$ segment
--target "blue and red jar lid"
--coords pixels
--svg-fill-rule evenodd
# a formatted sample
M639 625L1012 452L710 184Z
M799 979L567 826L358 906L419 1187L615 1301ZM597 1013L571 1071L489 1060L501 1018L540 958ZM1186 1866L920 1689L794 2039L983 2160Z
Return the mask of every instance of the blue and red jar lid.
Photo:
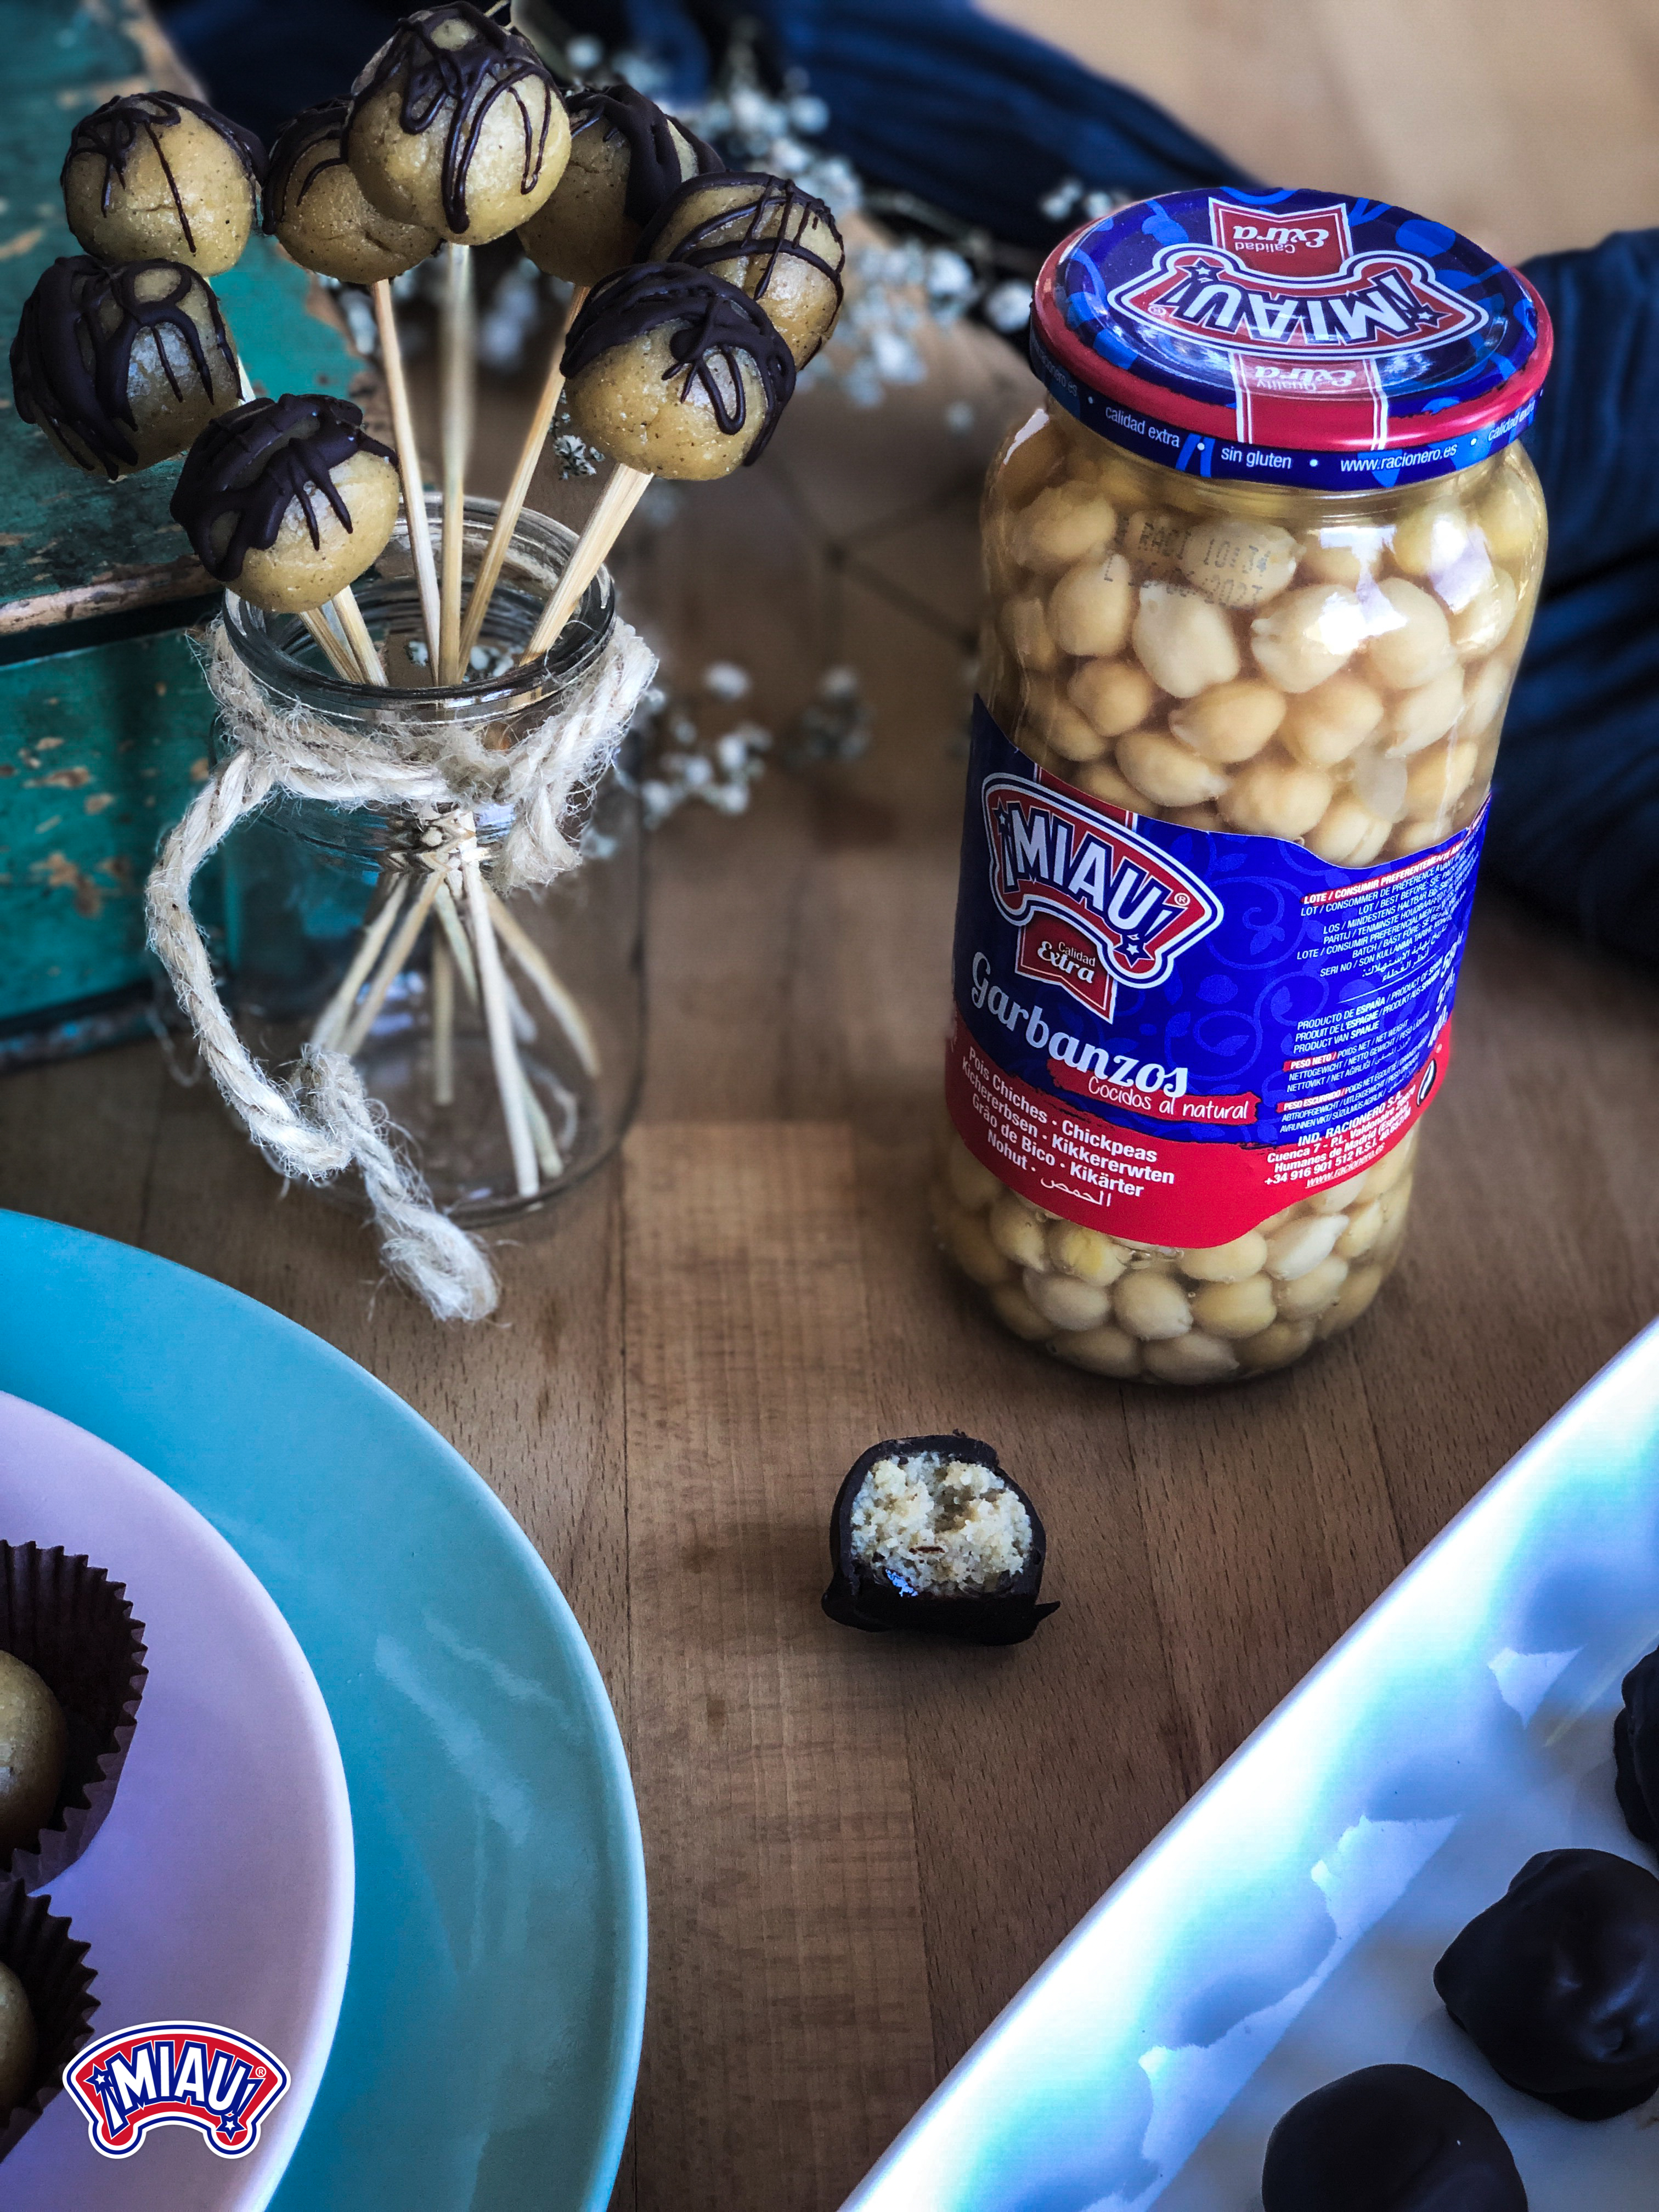
M1470 466L1521 435L1530 422L1552 354L1548 311L1525 277L1447 227L1378 201L1288 189L1257 194L1214 189L1179 191L1120 209L1073 235L1051 254L1038 281L1031 331L1032 364L1062 405L1111 441L1165 465L1206 476L1285 483L1338 495L1419 481Z

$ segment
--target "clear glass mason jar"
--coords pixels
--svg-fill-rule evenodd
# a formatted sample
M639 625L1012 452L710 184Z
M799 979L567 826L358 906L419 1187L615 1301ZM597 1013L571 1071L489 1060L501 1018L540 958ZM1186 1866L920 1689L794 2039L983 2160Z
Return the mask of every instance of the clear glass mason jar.
M1296 483L1176 469L1149 457L1170 434L1142 415L1115 435L1126 410L1079 402L1089 368L1075 344L1059 368L1042 344L1064 314L1062 248L1045 273L1033 356L1051 393L1006 439L991 471L981 518L987 592L980 682L992 747L1009 739L1083 836L1079 799L1128 830L1159 821L1206 834L1212 888L1224 891L1241 840L1294 846L1327 865L1322 900L1342 899L1344 871L1368 891L1458 856L1460 833L1472 832L1469 886L1508 696L1537 599L1547 541L1544 503L1534 469L1518 442L1401 484L1339 474L1336 459L1302 453ZM1061 1197L1042 1202L1063 1183L1000 1142L959 1082L939 1137L931 1206L940 1244L1010 1329L1075 1365L1115 1377L1194 1383L1245 1378L1286 1365L1363 1315L1395 1262L1407 1230L1419 1112L1443 1060L1429 1060L1418 1099L1396 1115L1403 1130L1361 1168L1224 1223L1224 1234L1153 1243ZM1176 1156L1134 1146L1153 1091L1174 1088L1173 1051L1089 1087L1119 1108L1084 1140L1144 1161ZM1088 1120L1047 1118L1029 1060L1023 1083L969 1039L962 1046L1006 1099L1008 1131L1042 1122L1031 1154ZM971 840L966 836L951 1066L958 1075L969 955L991 974L970 911ZM1041 954L1091 972L1100 944L1066 929L1066 901L1049 899L1062 927ZM1037 969L1024 951L1001 996L1022 1017ZM975 791L1012 787L976 734ZM1449 942L1439 1020L1449 1013L1462 925ZM1194 249L1191 262L1231 282L1237 263ZM1264 890L1264 934L1287 927ZM1030 1024L1058 1030L1052 991ZM1374 1026L1386 1038L1391 1005L1381 995ZM1208 1018L1202 1006L1180 1014L1190 1031Z
M375 964L342 997L370 928L395 897L387 952L428 872L424 857L434 836L429 813L328 806L280 790L229 836L220 856L221 946L227 1001L248 1048L273 1066L293 1062L322 1024L355 1056L369 1092L404 1135L439 1207L472 1227L538 1211L599 1163L622 1138L638 1101L643 1036L641 814L626 743L585 822L581 866L541 889L514 890L492 908L538 1173L530 1191L517 1172L463 903L441 892L381 994ZM351 730L472 723L503 749L578 689L610 640L615 594L602 571L551 654L526 667L515 664L574 539L562 526L528 512L520 518L465 684L421 687L423 630L405 537L354 588L392 678L386 688L347 683L331 670L297 617L269 615L228 594L224 623L234 649L269 701L299 703ZM495 502L469 498L465 511L466 575L470 582L495 517ZM504 807L472 810L484 884L511 818ZM349 1186L328 1185L329 1194L355 1203ZM440 501L429 495L434 532L441 524Z

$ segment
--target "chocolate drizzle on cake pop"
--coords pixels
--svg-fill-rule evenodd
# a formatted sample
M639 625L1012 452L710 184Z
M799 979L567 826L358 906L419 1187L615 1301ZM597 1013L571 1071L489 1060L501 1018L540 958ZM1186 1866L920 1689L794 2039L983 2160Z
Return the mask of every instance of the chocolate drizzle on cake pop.
M404 19L354 84L354 96L360 104L406 70L398 118L402 130L415 136L427 130L446 100L454 103L444 143L441 198L448 229L463 234L469 226L466 202L466 173L490 109L501 98L513 97L524 126L525 156L521 189L531 193L541 177L556 87L532 47L520 33L493 21L465 0L427 9ZM538 127L518 88L533 79L547 87L548 103ZM465 25L471 35L455 47L438 44L434 33L450 21Z
M623 211L629 221L642 226L649 222L683 183L679 132L696 154L699 175L720 172L723 166L719 152L681 125L678 125L653 102L630 85L621 83L607 88L588 88L567 101L573 136L596 123L605 136L622 137L629 153Z
M741 356L748 356L759 377L764 396L765 418L759 435L744 459L747 466L760 458L794 388L797 373L792 354L766 315L744 292L708 272L684 264L634 263L596 286L569 331L562 358L564 374L572 380L606 353L668 325L678 325L669 342L672 362L663 380L682 379L682 399L700 384L722 434L734 437L748 420L748 403L741 371Z
M289 121L273 141L269 153L264 190L262 227L266 234L275 235L280 216L286 212L285 203L295 167L303 154L319 143L333 141L335 150L330 156L312 165L295 198L296 206L319 177L330 168L349 167L340 146L351 110L351 100L338 96L305 109Z
M130 392L132 352L141 336L154 337L157 357L176 398L184 391L161 334L171 331L182 344L205 392L211 395L216 382L201 330L181 304L198 290L210 315L215 345L233 386L238 374L236 359L214 294L191 270L159 258L109 267L88 255L61 258L46 269L26 303L9 354L14 396L21 417L82 447L112 479L137 462L137 447L126 433L137 428ZM174 279L168 289L150 299L140 296L139 280L158 270Z
M253 399L211 422L191 446L168 511L188 535L200 563L218 582L233 585L240 575L247 552L272 547L289 506L298 501L314 546L321 545L313 494L319 491L347 532L354 528L349 510L332 480L332 472L358 451L395 460L389 449L362 431L362 413L354 404L326 395L309 394ZM228 517L234 526L220 544L221 526Z
M66 180L70 164L88 153L104 160L100 200L103 214L110 213L115 180L125 181L126 168L142 137L153 147L167 183L188 251L194 254L197 247L173 168L169 161L161 133L188 112L212 127L240 158L250 181L257 186L264 173L264 149L256 136L205 103L182 94L147 91L115 97L81 119L74 127L59 182Z
M643 263L655 258L655 240L672 223L678 202L717 181L720 187L753 187L752 201L721 208L695 226L669 252L672 261L709 270L738 258L757 258L765 264L760 280L750 289L750 296L763 301L782 259L794 259L820 272L834 287L837 313L845 295L842 270L802 241L808 224L817 218L838 236L830 207L789 179L764 173L732 173L714 179L701 176L686 180L655 216L639 241L635 258Z

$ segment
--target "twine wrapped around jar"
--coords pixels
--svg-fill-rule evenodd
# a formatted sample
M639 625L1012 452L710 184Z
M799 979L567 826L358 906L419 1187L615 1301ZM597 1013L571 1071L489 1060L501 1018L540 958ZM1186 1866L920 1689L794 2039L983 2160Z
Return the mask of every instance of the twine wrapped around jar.
M495 1309L499 1293L495 1274L478 1241L435 1209L420 1173L390 1139L386 1119L346 1052L308 1043L290 1079L275 1080L246 1049L221 999L189 896L193 878L228 833L277 789L345 808L391 807L422 819L429 869L475 873L480 856L474 809L484 805L511 809L512 823L491 853L491 872L503 890L538 887L576 867L581 856L575 830L612 761L656 663L637 633L619 622L583 687L498 750L477 723L346 729L298 701L280 702L254 680L218 621L203 653L204 676L222 710L232 744L162 848L146 888L149 943L167 972L218 1088L273 1167L283 1176L320 1183L356 1165L373 1210L386 1266L442 1320L481 1320Z

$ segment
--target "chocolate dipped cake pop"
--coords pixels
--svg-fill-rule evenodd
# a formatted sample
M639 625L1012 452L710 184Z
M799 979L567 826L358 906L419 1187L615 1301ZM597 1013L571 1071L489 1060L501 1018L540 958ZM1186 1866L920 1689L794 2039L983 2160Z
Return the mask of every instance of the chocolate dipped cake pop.
M1631 1832L1648 1845L1659 1847L1659 1650L1647 1655L1623 1678L1623 1705L1614 1722L1615 1787L1620 1806Z
M682 264L634 264L596 287L572 327L563 355L569 418L580 436L611 458L637 470L672 478L703 481L723 477L760 457L795 386L795 366L788 349L763 312L740 289L708 273Z
M367 286L399 275L430 254L440 242L436 232L393 219L367 199L345 156L343 141L352 103L337 98L305 110L285 125L270 148L264 193L264 228L301 266L346 283Z
M1268 2139L1262 2179L1262 2212L1527 2212L1527 2195L1507 2143L1486 2112L1455 2084L1412 2065L1383 2064L1360 2069L1313 2091L1282 2116Z
M11 1968L0 1961L0 2124L5 2121L13 2109L30 2094L35 2085L39 2043L36 2023L21 1980Z
M398 511L399 483L393 454L362 430L362 410L349 402L322 394L253 399L211 423L191 448L169 508L210 575L269 611L301 611L321 606L372 565L391 538Z
M520 230L523 250L544 271L574 285L590 286L633 258L642 230L686 179L722 168L719 154L631 85L581 90L568 102L572 137L568 167L548 201Z
M210 420L235 404L240 392L236 356L214 294L197 273L174 262L149 259L112 268L88 256L58 258L44 272L26 303L9 354L14 397L20 416L40 428L62 457L86 471L102 470L112 480L185 451Z
M732 173L693 179L680 187L642 234L636 251L641 260L674 261L708 270L739 287L763 307L788 344L799 368L811 359L830 336L842 307L845 246L828 207L790 180L769 174Z
M143 91L113 98L76 124L60 178L69 226L88 252L115 263L162 256L210 277L232 267L242 254L254 222L257 191L264 161L263 145L252 134L204 103L180 94Z
M352 170L369 202L392 218L464 244L482 245L519 227L548 199L563 173L569 151L569 120L551 76L525 38L461 0L405 17L356 80L344 143Z
M31 1844L55 1812L62 1787L67 1748L67 1726L60 1703L40 1675L12 1653L0 1650L0 1861L20 1844Z
M1504 2081L1576 2118L1599 2121L1644 2102L1659 2086L1659 1879L1622 1856L1592 1850L1570 1849L1537 1854L1522 1868L1504 1896L1467 1925L1435 1967L1434 1984L1451 2015Z

